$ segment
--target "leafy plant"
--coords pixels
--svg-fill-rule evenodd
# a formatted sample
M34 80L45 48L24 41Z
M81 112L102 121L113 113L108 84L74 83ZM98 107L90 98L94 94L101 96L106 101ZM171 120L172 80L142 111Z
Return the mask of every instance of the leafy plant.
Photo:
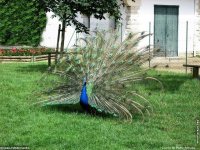
M72 0L68 1L58 0L43 0L44 3L46 8L47 8L47 11L51 11L55 13L55 15L59 17L61 21L64 21L66 26L70 26L73 25L76 27L76 31L79 32L88 32L88 28L82 23L77 20L77 17L78 13L88 16L94 15L95 18L100 19L105 19L104 15L107 13L111 16L112 16L117 20L119 20L121 15L119 8L118 0Z
M51 11L55 14L52 16L58 16L62 22L62 26L61 45L61 52L65 51L64 50L65 29L66 26L69 26L74 25L77 32L83 32L88 33L89 29L84 24L77 20L77 15L80 14L89 17L92 15L96 18L99 19L105 19L104 14L108 14L116 19L114 20L119 20L121 15L119 8L120 4L119 6L118 0L72 0L68 1L58 0L42 0L43 4L46 9L46 11Z
M41 36L46 25L46 21L47 21L46 15L43 4L42 4L40 0L34 0L30 1L24 0L1 0L0 3L0 44L7 45L26 45L35 46L39 45L40 42L42 37Z

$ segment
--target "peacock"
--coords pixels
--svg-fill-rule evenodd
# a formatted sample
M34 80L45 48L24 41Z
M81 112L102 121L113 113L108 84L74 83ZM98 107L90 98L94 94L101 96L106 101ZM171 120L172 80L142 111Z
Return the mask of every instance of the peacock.
M138 48L138 43L145 38L148 34L140 33L129 33L125 40L121 41L121 38L119 34L115 32L96 31L92 34L88 35L85 38L79 39L78 44L73 50L69 50L64 57L59 60L59 62L51 72L44 76L42 80L46 87L42 92L41 100L36 104L40 104L43 106L78 104L87 112L94 112L94 111L102 113L110 114L126 121L132 121L133 116L140 113L143 117L152 113L153 109L149 101L143 95L140 91L146 86L141 86L141 84L145 85L149 79L161 83L156 79L151 77L147 77L146 72L148 70L147 65L148 60L152 57L152 53L149 53L149 47ZM139 89L135 89L136 86Z

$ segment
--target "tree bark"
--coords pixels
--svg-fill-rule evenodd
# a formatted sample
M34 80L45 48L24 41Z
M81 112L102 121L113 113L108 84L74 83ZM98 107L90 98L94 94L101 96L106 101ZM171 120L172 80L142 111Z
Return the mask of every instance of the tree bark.
M66 22L65 18L62 22L62 28L61 32L62 30L61 35L61 49L60 47L61 54L61 58L63 56L64 48L65 32Z

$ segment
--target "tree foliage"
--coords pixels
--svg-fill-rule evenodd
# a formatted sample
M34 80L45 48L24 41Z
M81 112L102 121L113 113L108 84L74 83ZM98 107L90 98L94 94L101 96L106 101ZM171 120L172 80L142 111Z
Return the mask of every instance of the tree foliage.
M84 15L89 16L93 15L95 18L100 19L105 19L105 16L103 16L107 13L114 17L117 20L119 20L121 15L119 9L119 5L117 0L43 0L44 4L46 5L47 11L51 11L54 12L55 16L59 16L61 21L65 21L67 26L75 25L77 33L78 32L87 32L88 30L86 26L77 20L77 14L79 13Z

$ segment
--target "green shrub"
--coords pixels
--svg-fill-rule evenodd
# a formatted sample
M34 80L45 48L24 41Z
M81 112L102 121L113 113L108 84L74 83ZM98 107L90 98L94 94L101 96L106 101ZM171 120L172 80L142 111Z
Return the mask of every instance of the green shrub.
M40 44L41 38L42 33L46 25L47 17L46 19L46 14L42 4L37 0L27 1L29 0L0 0L0 44L5 45L25 45L36 46Z

